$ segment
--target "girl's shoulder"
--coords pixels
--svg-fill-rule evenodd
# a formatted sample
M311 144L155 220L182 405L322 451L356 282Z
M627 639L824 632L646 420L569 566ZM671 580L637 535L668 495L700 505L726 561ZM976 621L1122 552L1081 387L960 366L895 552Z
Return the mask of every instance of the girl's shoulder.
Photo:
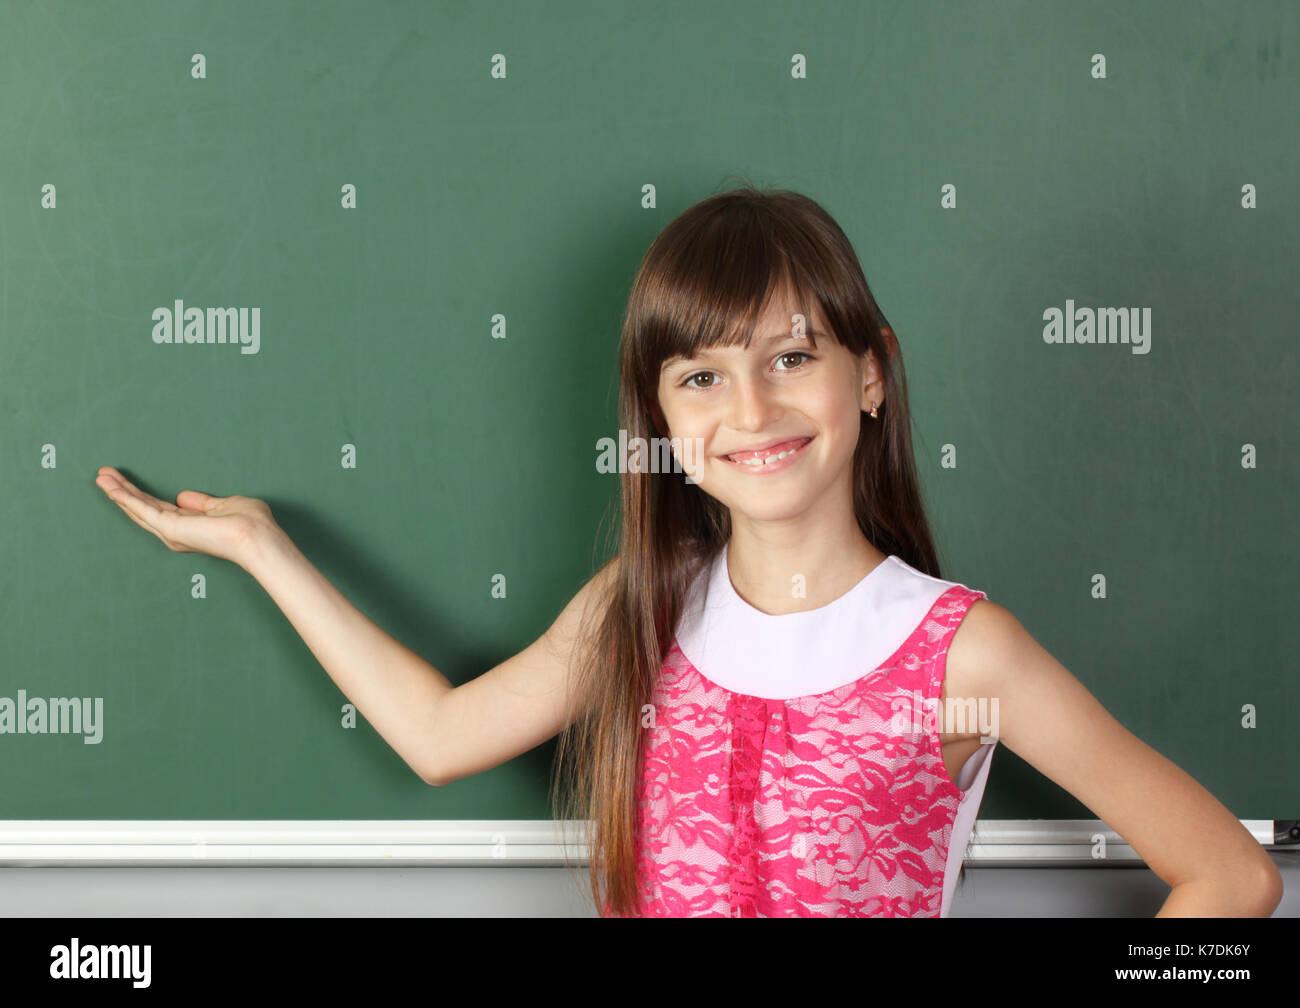
M1028 634L1010 611L987 598L980 598L972 602L949 642L945 662L946 666L944 692L945 697L991 697L1000 695L1002 680L1000 673L1012 667L1017 653Z

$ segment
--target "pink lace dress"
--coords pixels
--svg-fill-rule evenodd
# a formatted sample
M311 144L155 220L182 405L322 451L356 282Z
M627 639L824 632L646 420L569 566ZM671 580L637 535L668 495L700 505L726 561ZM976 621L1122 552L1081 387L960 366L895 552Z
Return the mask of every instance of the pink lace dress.
M729 581L725 549L693 586L654 694L654 727L648 728L639 793L639 878L644 916L945 916L986 782L995 741L981 745L952 782L942 761L938 717L947 646L966 612L985 593L925 575L892 554L846 594L818 610L778 615L764 614L741 599ZM969 723L966 731L987 731L987 708L983 724Z

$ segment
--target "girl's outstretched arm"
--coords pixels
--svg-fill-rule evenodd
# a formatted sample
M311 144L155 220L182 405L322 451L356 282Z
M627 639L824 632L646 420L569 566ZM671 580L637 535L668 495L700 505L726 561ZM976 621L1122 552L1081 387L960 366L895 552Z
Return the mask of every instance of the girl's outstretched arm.
M1187 773L1131 733L1004 608L986 599L973 604L950 642L944 696L997 700L997 737L1039 771L1072 794L1119 835L1172 890L1157 916L1269 916L1281 901L1283 879L1263 847L1219 801Z
M266 502L245 496L217 497L195 490L181 491L175 504L143 492L112 466L98 470L95 484L135 522L176 552L204 553L234 562L253 576L283 612L333 681L381 736L424 781L436 785L489 768L530 749L560 731L566 724L570 666L583 615L594 614L616 575L618 560L611 561L575 596L547 632L534 645L471 682L456 688L433 666L373 623L315 568L277 524Z
M362 716L419 777L427 781L439 703L454 687L437 669L379 627L346 598L308 559L277 525L262 525L239 561L278 606L327 673Z
M434 787L494 767L539 745L566 726L564 702L569 683L570 660L582 614L608 584L618 560L611 562L579 591L545 634L528 648L472 681L456 688L436 668L375 625L351 603L307 560L278 526L263 526L243 564L274 600L332 679L373 727L423 780Z

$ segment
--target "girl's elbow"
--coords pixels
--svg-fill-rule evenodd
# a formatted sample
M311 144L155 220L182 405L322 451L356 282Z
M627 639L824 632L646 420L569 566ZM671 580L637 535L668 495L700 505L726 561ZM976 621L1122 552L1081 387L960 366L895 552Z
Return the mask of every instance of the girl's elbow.
M1284 882L1281 873L1270 856L1264 851L1265 864L1260 887L1259 901L1256 907L1256 916L1265 917L1270 917L1280 904L1284 893Z
M1194 900L1200 909L1195 916L1270 917L1280 904L1283 894L1283 878L1267 851L1261 847L1247 858L1216 874L1206 876L1191 885L1198 895Z
M1229 915L1248 917L1270 917L1281 903L1284 887L1282 875L1264 848L1259 849L1258 870L1251 872L1238 871L1229 876L1220 877L1214 884L1223 905L1233 907Z

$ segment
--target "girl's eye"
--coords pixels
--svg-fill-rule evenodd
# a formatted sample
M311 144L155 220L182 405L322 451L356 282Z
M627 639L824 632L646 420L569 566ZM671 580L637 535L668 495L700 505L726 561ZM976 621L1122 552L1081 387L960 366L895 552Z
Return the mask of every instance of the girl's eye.
M809 360L813 359L811 354L801 351L790 351L783 354L777 359L783 359L789 357L801 357ZM798 366L802 366L802 360ZM796 368L785 369L788 370L793 370Z
M682 385L691 388L702 390L712 387L712 382L704 386L690 384L696 379L707 375L711 377L714 373L710 371L702 371L691 374L682 381ZM783 360L790 357L797 357L809 360L815 359L811 354L801 351L790 351L780 355L777 360ZM802 361L793 368L785 368L781 370L788 371L795 370L802 365Z

